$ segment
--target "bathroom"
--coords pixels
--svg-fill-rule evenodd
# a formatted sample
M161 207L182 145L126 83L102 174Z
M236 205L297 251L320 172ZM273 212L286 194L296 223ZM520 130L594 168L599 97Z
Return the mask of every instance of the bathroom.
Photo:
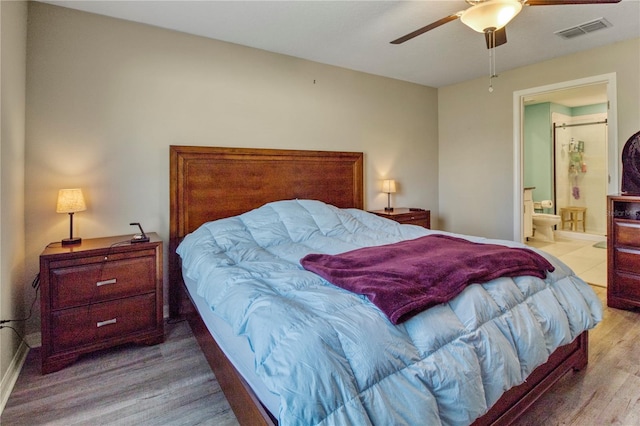
M595 285L606 286L606 253L607 209L606 202L609 175L607 141L607 105L606 88L599 91L594 87L592 93L586 94L584 88L559 92L549 96L539 96L535 99L526 100L523 125L523 180L525 207L525 221L524 230L527 244L557 256L588 282ZM560 217L562 211L565 218L564 224ZM572 209L574 223L570 221ZM528 219L527 212L533 213Z
M533 205L533 228L526 237L544 241L554 241L556 236L574 239L600 241L606 238L606 199L608 179L607 160L607 101L574 106L560 99L556 100L525 104L524 137L524 188L530 188Z

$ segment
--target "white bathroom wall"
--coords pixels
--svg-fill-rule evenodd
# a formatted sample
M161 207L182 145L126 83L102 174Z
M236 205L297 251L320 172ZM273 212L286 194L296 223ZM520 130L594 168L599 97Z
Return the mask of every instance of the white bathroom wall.
M571 192L571 186L568 171L570 159L569 149L572 137L571 128L567 128L556 131L555 135L556 139L555 154L555 197L556 211L559 215L560 207L570 206ZM559 124L564 123L571 124L572 117L561 113L554 112L552 115L552 122Z
M606 235L606 201L608 172L607 167L607 133L605 124L589 125L556 129L556 144L555 151L556 165L555 170L556 210L559 213L561 207L572 206L586 207L586 232L591 234ZM558 113L552 113L552 122L570 124L600 122L607 118L607 113L592 114L573 117ZM586 172L579 171L574 175L569 175L570 159L570 148L572 143L576 144L580 141L584 141L583 161L586 165ZM577 185L579 195L577 199L572 188Z

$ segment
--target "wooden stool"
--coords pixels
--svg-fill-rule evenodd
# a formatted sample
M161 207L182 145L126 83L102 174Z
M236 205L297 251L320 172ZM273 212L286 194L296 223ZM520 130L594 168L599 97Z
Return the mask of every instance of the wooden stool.
M578 231L578 225L581 221L583 230L581 231L586 233L586 207L565 207L560 209L561 223L561 227L564 231L567 221L570 225L570 230L574 231Z

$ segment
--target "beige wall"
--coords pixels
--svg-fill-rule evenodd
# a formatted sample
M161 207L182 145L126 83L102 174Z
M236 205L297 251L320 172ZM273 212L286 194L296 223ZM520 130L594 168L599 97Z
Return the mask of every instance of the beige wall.
M544 62L502 73L494 82L494 93L488 93L488 78L481 78L439 89L438 121L439 135L439 199L440 225L442 229L496 238L513 239L513 181L514 177L513 104L513 95L516 91L616 72L619 153L628 138L640 129L640 38L615 44Z
M386 204L386 196L378 191L379 180L387 175L400 181L394 204L431 208L436 226L456 232L511 239L513 230L513 91L612 72L617 72L619 145L640 127L639 40L634 40L502 73L494 83L495 91L489 95L485 77L438 90L184 34L33 2L29 7L30 18L27 69L26 235L26 266L28 275L37 271L37 257L47 243L68 236L68 216L55 214L55 199L59 187L83 187L89 210L76 215L76 234L84 238L133 233L130 221L140 221L147 231L156 231L166 240L168 232L168 148L170 144L365 151L365 207L380 208ZM38 331L38 318L30 324L31 331Z
M24 165L25 129L25 93L27 14L27 2L11 2L1 1L0 6L0 177L0 320L23 318L25 314L23 298L33 300L34 291L25 292L24 260L25 247L24 238ZM9 370L20 342L12 330L5 328L0 331L0 375L2 385L0 389L0 408L10 390L13 371ZM8 325L16 328L17 332L24 333L24 323L14 322Z
M379 180L388 175L399 181L399 191L393 204L429 208L437 218L438 188L437 97L436 89L333 67L263 51L34 2L30 6L27 94L26 215L27 272L36 271L38 256L46 244L68 236L68 216L54 213L58 188L81 187L85 192L89 210L75 215L77 235L84 238L133 233L130 221L141 222L146 231L156 231L166 240L168 236L169 144L324 150L364 151L365 155L365 204L370 209L386 206L386 195L379 192Z

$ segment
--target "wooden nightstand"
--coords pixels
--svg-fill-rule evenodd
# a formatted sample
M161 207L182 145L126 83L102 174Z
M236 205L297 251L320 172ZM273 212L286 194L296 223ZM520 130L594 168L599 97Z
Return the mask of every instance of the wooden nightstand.
M410 224L422 226L430 230L430 210L415 210L407 208L394 208L393 211L378 210L370 211L370 213L393 220L402 224Z
M640 196L617 196L609 195L608 200L608 223L607 242L608 260L607 305L614 308L632 310L640 309Z
M162 240L154 233L149 233L150 242L130 244L131 235L103 238L85 239L78 245L64 247L58 242L50 244L40 255L42 359L42 374L59 370L72 363L82 354L129 342L155 344L164 341L162 281Z

